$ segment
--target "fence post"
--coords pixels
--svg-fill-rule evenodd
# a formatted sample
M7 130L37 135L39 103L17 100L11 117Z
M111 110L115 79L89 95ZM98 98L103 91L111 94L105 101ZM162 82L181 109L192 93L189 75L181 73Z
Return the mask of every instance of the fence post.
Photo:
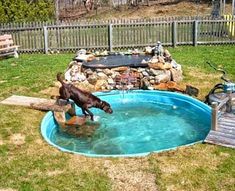
M150 0L147 0L147 6L150 6L149 1Z
M47 26L43 26L44 41L44 53L47 54L48 54L48 33Z
M218 126L218 103L216 102L212 102L212 109L211 124L211 129L215 131L217 130Z
M110 24L108 26L108 37L109 47L109 51L112 52L113 50L113 43L112 45L113 41L113 26L114 25Z
M198 34L198 22L196 19L193 23L193 45L196 46L197 46L197 42L198 38L197 40Z
M177 43L177 23L178 22L174 21L172 23L172 46L175 47L176 47Z

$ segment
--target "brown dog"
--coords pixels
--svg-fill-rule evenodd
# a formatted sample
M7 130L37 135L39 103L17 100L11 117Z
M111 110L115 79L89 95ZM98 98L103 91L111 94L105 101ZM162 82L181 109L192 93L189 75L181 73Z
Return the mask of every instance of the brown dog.
M81 108L84 115L88 116L89 115L90 116L92 121L94 120L94 116L92 112L88 109L92 107L98 108L106 112L111 114L113 111L111 108L110 104L106 102L101 100L97 97L90 93L82 90L78 88L71 84L67 84L63 81L62 74L63 73L58 73L57 75L57 79L62 85L59 90L60 96L57 98L66 100L70 99L73 100L75 104Z

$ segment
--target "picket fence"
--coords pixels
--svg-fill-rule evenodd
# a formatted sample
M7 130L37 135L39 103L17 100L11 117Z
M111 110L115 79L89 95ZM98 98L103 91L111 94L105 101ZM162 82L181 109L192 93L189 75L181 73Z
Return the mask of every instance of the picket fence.
M215 20L210 18L187 17L189 18L160 18L156 19L120 20L94 21L61 22L60 23L50 22L13 23L0 24L0 34L12 34L14 41L14 43L20 46L19 51L31 53L34 52L42 52L47 53L50 51L75 51L82 48L92 50L110 50L110 51L126 49L141 48L155 45L157 41L161 41L163 45L168 46L191 45L197 46L203 44L235 44L235 22L234 18L220 19Z

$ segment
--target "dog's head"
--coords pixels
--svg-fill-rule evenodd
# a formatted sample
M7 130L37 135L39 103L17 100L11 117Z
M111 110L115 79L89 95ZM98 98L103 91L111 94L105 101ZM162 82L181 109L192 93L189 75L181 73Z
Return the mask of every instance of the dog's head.
M101 106L102 110L103 110L107 113L112 114L113 113L113 109L112 111L110 104L104 101L101 101Z

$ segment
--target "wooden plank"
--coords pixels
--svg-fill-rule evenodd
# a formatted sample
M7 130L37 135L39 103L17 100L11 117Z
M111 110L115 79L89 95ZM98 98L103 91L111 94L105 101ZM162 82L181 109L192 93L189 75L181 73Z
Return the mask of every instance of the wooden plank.
M220 125L223 125L233 127L235 128L235 123L233 122L219 122Z
M71 104L69 104L61 106L52 101L46 101L48 102L36 103L32 103L30 104L30 108L43 111L51 111L62 112L66 112L72 108Z
M205 142L208 143L222 146L231 148L235 148L235 145L229 143L231 142L229 140L223 141L225 142L221 142L217 141L220 139L215 140L213 139L206 139Z
M211 141L212 143L212 140L214 144L217 144L222 143L228 145L233 145L235 148L235 140L232 138L225 137L221 136L214 136L209 134L205 140L205 142Z
M20 46L9 46L11 47L1 48L0 47L0 51L9 51L7 50L11 51L9 50L14 50L18 48Z
M235 148L235 140L233 138L229 138L220 136L214 136L209 134L205 140L204 142L213 144L220 145L232 148Z
M214 144L223 146L233 148L235 148L235 127L233 126L228 126L228 124L219 124L219 127L217 131L215 131L211 130L206 138L204 142Z
M31 104L36 104L48 102L55 103L55 100L50 99L40 98L24 96L13 95L8 98L0 102L1 104L8 105L15 105L20 106L31 107Z
M231 134L235 134L235 128L234 127L230 127L222 125L220 125L218 131L226 132Z
M12 35L8 34L4 34L6 35L0 35L0 41L10 39L12 39Z
M226 122L235 124L235 116L234 114L234 118L230 117L224 117L222 116L219 120L219 122Z
M223 132L219 131L213 131L213 130L209 132L208 136L215 137L226 138L233 139L234 145L235 143L235 134L226 133L226 131Z
M4 53L0 52L0 57L2 57L10 55L14 55L16 53L13 51L10 51L6 52L2 52Z
M231 113L224 113L223 116L223 118L231 119L235 119L235 114Z
M5 41L0 41L0 46L9 46L13 44L13 40L3 40Z
M219 128L224 128L231 129L235 129L235 126L230 126L223 124L219 124Z

